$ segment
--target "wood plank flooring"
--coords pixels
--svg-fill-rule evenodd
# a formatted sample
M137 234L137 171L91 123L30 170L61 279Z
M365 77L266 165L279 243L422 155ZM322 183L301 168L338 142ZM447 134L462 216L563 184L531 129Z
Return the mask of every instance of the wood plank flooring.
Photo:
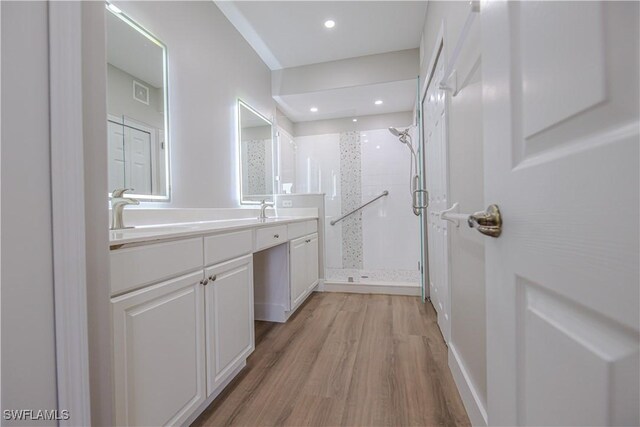
M436 322L435 312L430 304L422 304L417 297L334 293L314 293L300 310L285 324L256 322L256 349L247 362L247 366L227 388L195 422L194 426L465 426L470 424L447 364L447 351Z

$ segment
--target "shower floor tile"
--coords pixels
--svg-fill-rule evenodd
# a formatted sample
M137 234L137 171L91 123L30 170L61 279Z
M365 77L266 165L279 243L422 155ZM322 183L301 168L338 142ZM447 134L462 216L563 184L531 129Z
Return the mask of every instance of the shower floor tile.
M420 278L420 273L415 270L367 270L326 268L326 280L330 281L361 283L382 283L405 284L419 286Z

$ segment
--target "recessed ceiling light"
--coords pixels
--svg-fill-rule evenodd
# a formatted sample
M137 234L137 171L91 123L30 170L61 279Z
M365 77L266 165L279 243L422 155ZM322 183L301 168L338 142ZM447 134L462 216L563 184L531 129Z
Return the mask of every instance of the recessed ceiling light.
M113 12L117 14L119 14L123 11L116 6L110 3L109 2L107 7Z
M324 22L324 26L327 28L331 28L335 27L335 21L331 20L328 20Z
M311 107L310 110L312 112L317 112L318 110L318 108L316 107Z
M368 139L365 139L364 142L368 142Z
M355 122L359 121L358 120L354 118L352 121Z
M383 101L381 100L377 100L373 103L376 105L380 105L383 104Z
M378 145L377 144L376 149L380 149L380 145Z
M368 135L364 133L360 136L365 137Z

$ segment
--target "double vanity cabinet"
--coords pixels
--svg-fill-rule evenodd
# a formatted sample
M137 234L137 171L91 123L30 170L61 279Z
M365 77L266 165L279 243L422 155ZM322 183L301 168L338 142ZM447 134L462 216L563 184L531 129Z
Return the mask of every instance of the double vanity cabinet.
M279 288L278 294L288 296L288 301L276 303L285 313L277 320L284 321L298 307L318 284L318 249L317 219L307 219L267 223L232 221L229 227L185 227L184 238L178 231L169 238L141 234L128 240L126 231L122 233L124 245L112 238L111 263L111 298L113 329L115 425L179 425L193 419L210 403L246 364L246 359L254 349L254 289L264 295L262 287ZM269 265L270 270L287 271L287 280L274 280L257 269L254 276L254 254L261 264L279 262L285 265ZM269 256L270 252L284 253L287 257Z

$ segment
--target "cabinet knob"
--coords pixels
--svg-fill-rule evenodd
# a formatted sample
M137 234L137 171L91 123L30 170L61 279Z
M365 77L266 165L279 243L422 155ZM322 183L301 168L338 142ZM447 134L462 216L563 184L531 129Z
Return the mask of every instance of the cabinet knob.
M274 238L278 239L279 238L279 234L275 234L274 237Z
M217 275L213 274L215 275L211 275L208 280L212 282L216 280L217 279Z
M201 279L200 284L205 285L209 284L208 283L208 281L206 278L202 280Z

